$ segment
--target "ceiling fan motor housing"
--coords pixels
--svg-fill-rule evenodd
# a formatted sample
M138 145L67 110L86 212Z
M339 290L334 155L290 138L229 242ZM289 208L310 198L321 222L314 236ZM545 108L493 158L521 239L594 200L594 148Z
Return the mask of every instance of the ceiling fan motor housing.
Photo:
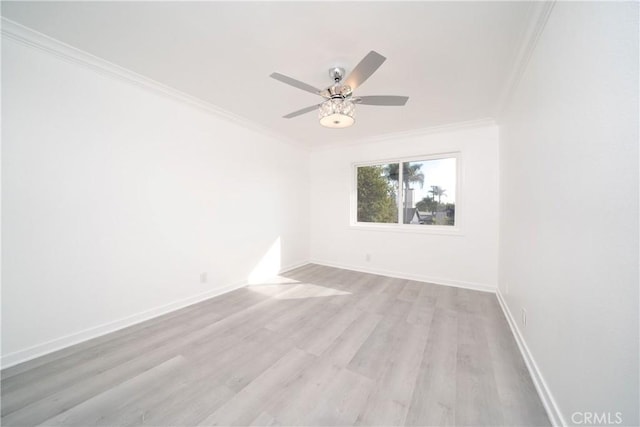
M338 67L334 67L330 69L329 70L329 74L330 76L336 83L341 81L343 79L345 72L344 68Z
M329 69L329 73L330 77L334 80L335 84L326 89L325 95L329 98L334 99L339 98L343 99L351 95L351 88L347 85L340 84L345 74L344 68L338 67L334 67Z
M279 73L272 73L270 77L289 85L320 96L324 98L323 103L304 108L283 117L288 119L308 113L319 107L319 115L321 124L328 127L347 127L353 124L354 104L385 106L404 106L409 98L405 96L381 95L375 96L353 97L351 92L357 88L373 74L387 58L374 51L370 51L351 71L349 76L345 76L345 70L341 67L333 67L329 69L329 77L333 80L333 84L327 88L321 90L313 86Z

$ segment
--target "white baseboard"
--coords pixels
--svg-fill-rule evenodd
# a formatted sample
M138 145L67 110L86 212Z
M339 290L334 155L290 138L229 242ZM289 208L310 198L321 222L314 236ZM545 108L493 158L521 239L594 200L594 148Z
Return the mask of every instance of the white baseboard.
M425 282L440 285L449 286L479 291L495 293L496 291L496 287L484 284L475 283L448 279L430 277L380 269L358 267L340 264L316 259L311 259L310 263L331 267L354 271L380 275L397 278Z
M125 328L201 302L246 286L247 282L243 281L230 284L157 307L122 318L115 321L93 327L58 338L15 352L3 355L0 360L2 370L16 365L63 349ZM280 274L308 264L307 260L280 268Z
M398 278L432 283L440 285L450 286L495 293L513 334L529 372L549 418L553 426L563 426L568 425L554 398L523 337L509 309L500 292L499 288L487 285L444 279L436 279L428 277L383 270L349 266L316 259L312 259L310 263L349 270Z
M174 302L137 313L114 321L90 328L33 346L19 351L2 356L1 363L3 369L13 366L80 343L133 325L203 301L234 290L244 286L244 283L235 283L182 299Z
M311 262L307 260L299 262L293 263L287 266L280 269L279 274L282 274L290 271L304 266L309 264Z
M247 285L246 281L231 284L123 318L118 320L94 327L2 356L0 363L4 369L45 355L107 334L151 319L235 290ZM451 280L439 279L390 271L349 266L318 260L309 260L282 267L279 274L301 267L310 263L349 270L410 280L414 280L487 292L494 292L504 313L540 397L546 410L553 426L562 426L567 425L562 414L535 361L510 311L499 290L491 286L487 285Z
M544 406L551 423L554 426L564 426L568 425L547 384L527 345L525 340L518 327L518 325L511 313L499 289L496 289L496 296L508 322L515 339L525 362L538 393Z

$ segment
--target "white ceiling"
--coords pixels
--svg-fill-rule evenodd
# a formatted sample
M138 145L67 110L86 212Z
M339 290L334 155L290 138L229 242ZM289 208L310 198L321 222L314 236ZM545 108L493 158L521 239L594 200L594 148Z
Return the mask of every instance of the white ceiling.
M2 2L2 16L217 106L281 134L314 146L373 137L378 135L493 117L499 108L534 9L528 2L118 2ZM268 78L275 70L318 87L329 86L328 68L341 65L349 72L371 49L380 53L388 59L373 76L356 91L356 95L405 95L411 97L405 107L356 106L356 125L346 129L327 129L320 126L315 112L291 119L280 118L285 114L318 103L322 98Z

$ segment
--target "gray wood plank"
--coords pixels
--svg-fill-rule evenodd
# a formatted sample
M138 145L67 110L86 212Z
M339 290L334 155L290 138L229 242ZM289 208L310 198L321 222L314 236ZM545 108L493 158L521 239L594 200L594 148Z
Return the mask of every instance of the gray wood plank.
M382 318L381 316L364 312L322 355L317 362L303 369L299 376L288 387L286 393L268 407L266 412L275 416L279 425L303 425L308 414L314 409L318 402L325 398L327 388L332 379L347 365L370 335Z
M331 319L323 318L324 326L315 324L316 331L307 331L300 337L296 341L297 346L312 354L319 356L325 352L347 329L352 326L353 322L362 315L362 311L352 306L348 306L337 313L333 314Z
M308 264L255 286L247 287L2 371L2 425L107 425L111 426L278 425L550 425L502 311L492 294Z
M492 366L502 410L504 425L527 425L546 426L550 423L528 371L525 362L521 357L516 341L500 308L496 298L486 298L484 302L485 323L484 330L491 358Z
M412 325L402 322L398 322L397 327L400 338L393 349L380 378L376 382L370 394L365 407L357 420L357 424L365 426L372 425L404 425L405 420L411 403L416 380L423 357L428 334L428 325Z
M214 425L229 425L238 426L247 425L258 418L269 405L280 397L289 385L304 368L315 362L316 358L301 350L294 348L288 352L280 359L244 388L242 389L212 414L198 424L203 426ZM276 420L272 418L268 423L272 423Z
M413 394L405 425L416 426L426 425L447 426L455 425L457 350L458 321L456 312L439 308L434 311L432 320L429 326L427 341L420 369L417 376Z
M173 321L171 325L162 323L162 328L156 330L152 329L141 335L135 335L123 342L114 340L92 349L88 352L80 352L70 357L68 363L57 363L39 366L32 371L27 371L18 378L12 377L2 382L2 414L6 415L21 408L20 402L30 401L42 399L57 392L62 387L69 386L83 381L114 366L125 362L143 353L151 352L163 347L177 337L181 343L185 331L198 331L226 317L218 311L210 311L200 312L201 308L193 307L197 314L181 320L179 325ZM264 299L254 299L252 295L242 293L243 297L226 309L239 309L243 307L249 307Z
M407 302L395 300L388 306L388 315L385 315L351 361L347 367L351 370L375 380L384 372L384 368L394 351L401 345L407 326L403 316L396 314L404 312L405 316L408 311Z
M336 375L332 378L325 390L325 394L322 399L318 400L316 406L305 416L303 424L314 426L325 426L330 425L335 426L354 425L365 404L369 394L374 385L374 381L369 378L351 371L343 368L338 371Z
M477 316L462 312L458 312L458 344L456 374L456 387L455 424L461 426L494 425L503 425L503 420L501 404L499 397L488 345L481 320Z
M144 393L150 389L162 388L168 378L179 374L181 369L186 369L185 360L181 356L177 356L150 369L116 386L77 405L42 423L41 426L57 426L72 425L76 426L101 425L101 421L113 414L118 414L120 408L135 396ZM138 421L143 422L142 418Z
M265 412L262 412L257 418L252 421L249 425L253 426L274 427L278 427L279 425L274 417L269 414Z
M252 303L255 299L263 299L258 295L252 295L245 289L238 289L188 307L168 313L141 323L110 333L8 368L1 371L2 382L8 391L12 386L11 378L19 374L23 376L17 380L18 386L23 386L28 375L39 378L47 375L49 371L59 372L63 369L73 368L79 363L104 353L113 348L119 348L145 336L151 335L175 322L184 322L200 316L204 313L214 313L221 319L230 313L226 310L234 311L238 309L238 304Z

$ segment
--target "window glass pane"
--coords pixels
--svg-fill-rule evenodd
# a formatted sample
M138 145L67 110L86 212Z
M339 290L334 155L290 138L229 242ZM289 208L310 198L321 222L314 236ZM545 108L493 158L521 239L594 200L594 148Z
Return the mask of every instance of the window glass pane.
M398 209L397 205L398 183L397 176L394 180L390 173L395 165L396 172L398 168L398 164L380 164L382 165L364 166L357 167L357 222L382 223L398 223Z
M403 191L402 200L403 224L451 226L455 225L456 181L456 158L446 158L444 159L406 162L402 163L403 170L402 187Z

